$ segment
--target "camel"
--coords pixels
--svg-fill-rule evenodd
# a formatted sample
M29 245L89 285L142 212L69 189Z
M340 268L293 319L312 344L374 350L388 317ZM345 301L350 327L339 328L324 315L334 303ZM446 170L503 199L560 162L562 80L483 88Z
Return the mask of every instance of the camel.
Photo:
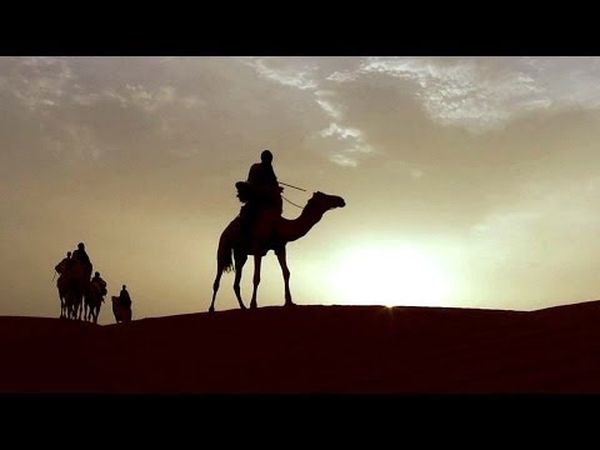
M93 323L97 323L98 318L101 307L101 305L104 301L103 294L99 285L91 281L88 286L85 296L84 303L84 321L92 321Z
M86 280L86 275L85 268L76 262L69 271L61 273L57 281L57 286L61 303L61 318L81 319L82 307L82 303L85 292L89 283L89 279Z
M125 322L130 322L132 318L132 312L131 307L127 308L120 303L120 296L111 296L112 304L112 308L116 323Z
M65 274L61 274L57 280L57 287L60 301L61 305L61 312L60 317L61 319L70 317L69 316L68 298L69 294L69 279Z
M332 209L345 206L345 200L338 196L330 195L320 192L315 192L301 212L300 216L292 220L284 218L272 211L267 210L262 212L258 218L252 234L252 244L244 241L241 232L239 215L225 229L220 236L217 254L217 272L213 285L213 292L212 299L209 309L210 313L214 312L215 301L223 272L235 271L234 290L240 309L246 309L241 297L240 284L243 268L249 254L254 256L253 292L250 304L251 309L257 308L257 290L260 282L261 260L270 249L274 251L281 267L285 286L285 306L294 306L289 285L290 273L286 260L286 244L305 236L322 217L324 213ZM235 265L232 260L232 252Z

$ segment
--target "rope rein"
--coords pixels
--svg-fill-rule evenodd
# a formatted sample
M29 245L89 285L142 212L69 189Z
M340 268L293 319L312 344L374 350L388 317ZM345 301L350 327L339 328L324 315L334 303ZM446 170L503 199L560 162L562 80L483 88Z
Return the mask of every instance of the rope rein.
M307 190L303 188L288 184L284 182L278 181L279 184L287 186L304 192L307 192ZM285 197L286 196L281 195L284 200L300 209L304 208L303 207L291 201Z
M303 188L299 187L289 184L279 181L278 182L278 183L295 189L305 192L307 192L307 190Z
M295 206L300 209L304 208L303 207L287 199L286 197L282 195L282 198L289 203Z

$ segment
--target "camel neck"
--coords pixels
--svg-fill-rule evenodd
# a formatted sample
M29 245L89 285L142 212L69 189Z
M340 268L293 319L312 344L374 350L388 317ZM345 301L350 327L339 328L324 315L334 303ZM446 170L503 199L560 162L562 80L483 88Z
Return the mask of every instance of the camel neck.
M306 235L314 225L320 221L325 211L320 211L311 204L307 204L301 213L296 219L283 221L285 225L282 234L286 241L294 241Z

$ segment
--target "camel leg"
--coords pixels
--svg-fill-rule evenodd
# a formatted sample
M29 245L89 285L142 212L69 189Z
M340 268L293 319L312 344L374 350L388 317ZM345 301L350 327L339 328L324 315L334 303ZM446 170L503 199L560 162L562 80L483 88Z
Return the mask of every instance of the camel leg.
M255 252L254 259L254 268L253 287L253 291L252 298L250 304L250 309L254 309L257 308L257 301L256 299L258 286L260 282L260 278L261 264L262 257L258 253L260 252Z
M233 284L235 294L241 309L245 310L246 308L242 300L241 296L240 285L242 274L243 268L248 258L246 254L239 253L234 255L235 259L235 273L234 286Z
M71 320L73 319L74 300L73 299L72 294L67 294L69 295L65 298L66 302L66 308L67 318Z
M214 312L214 305L217 293L219 288L220 282L221 277L223 273L223 268L219 266L217 269L217 274L213 284L213 294L211 303L208 312L210 313Z
M295 304L293 303L289 286L290 272L286 260L286 251L284 246L282 249L275 251L281 268L285 286L285 306L290 306Z

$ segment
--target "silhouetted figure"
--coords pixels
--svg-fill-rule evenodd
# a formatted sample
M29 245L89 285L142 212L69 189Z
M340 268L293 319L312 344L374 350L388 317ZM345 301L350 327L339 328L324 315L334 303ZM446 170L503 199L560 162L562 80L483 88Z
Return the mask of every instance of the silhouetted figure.
M73 261L71 258L71 252L69 251L66 256L55 266L55 270L59 275L57 282L57 288L59 292L59 297L61 304L61 311L60 318L68 318L68 310L67 301L69 285L69 276L72 271Z
M67 272L72 268L73 262L72 258L71 257L72 253L68 250L66 257L61 260L55 267L55 271L60 275L61 275Z
M90 320L96 323L100 312L101 304L104 300L104 297L107 293L107 284L101 277L99 272L96 272L90 283L85 296L84 309L84 320Z
M123 307L130 308L132 303L130 296L127 290L126 289L126 285L123 285L119 296L120 302L120 303Z
M264 150L261 154L261 162L253 164L249 171L247 181L243 182L237 182L236 186L238 193L238 198L245 204L240 211L240 222L242 233L246 240L250 242L252 235L252 230L261 212L265 210L270 210L273 217L281 216L282 210L282 200L281 193L284 189L279 186L272 164L273 156L269 150Z
M95 272L95 274L91 281L91 284L97 287L102 296L106 295L107 293L107 283L101 277L99 272Z
M119 296L112 296L112 300L113 312L115 319L117 323L123 322L127 322L131 321L132 315L131 305L132 303L129 293L126 289L126 285L123 285Z
M343 198L319 192L315 192L304 208L298 218L291 220L279 216L273 221L264 215L259 218L257 225L253 228L251 238L254 246L249 247L245 244L240 225L241 217L236 217L226 228L220 236L217 257L217 272L213 285L213 294L209 312L213 312L217 292L219 288L220 280L223 272L232 270L234 266L233 256L235 260L235 270L234 291L241 309L245 309L240 292L240 282L243 268L249 255L254 255L254 271L252 299L250 303L250 308L257 308L257 289L260 282L261 259L268 250L274 250L282 270L285 286L285 306L293 305L289 284L290 274L286 260L286 244L302 237L308 233L316 223L320 221L324 213L332 209L346 206ZM268 227L262 224L271 222Z
M81 318L83 298L89 285L90 280L87 267L81 260L81 254L75 258L75 253L68 252L66 257L54 268L60 275L57 281L57 286L61 303L61 318L70 318L72 319Z
M72 259L82 264L84 268L84 272L86 273L88 282L90 280L93 269L93 266L87 253L85 250L85 246L84 243L79 243L77 250L73 251Z

